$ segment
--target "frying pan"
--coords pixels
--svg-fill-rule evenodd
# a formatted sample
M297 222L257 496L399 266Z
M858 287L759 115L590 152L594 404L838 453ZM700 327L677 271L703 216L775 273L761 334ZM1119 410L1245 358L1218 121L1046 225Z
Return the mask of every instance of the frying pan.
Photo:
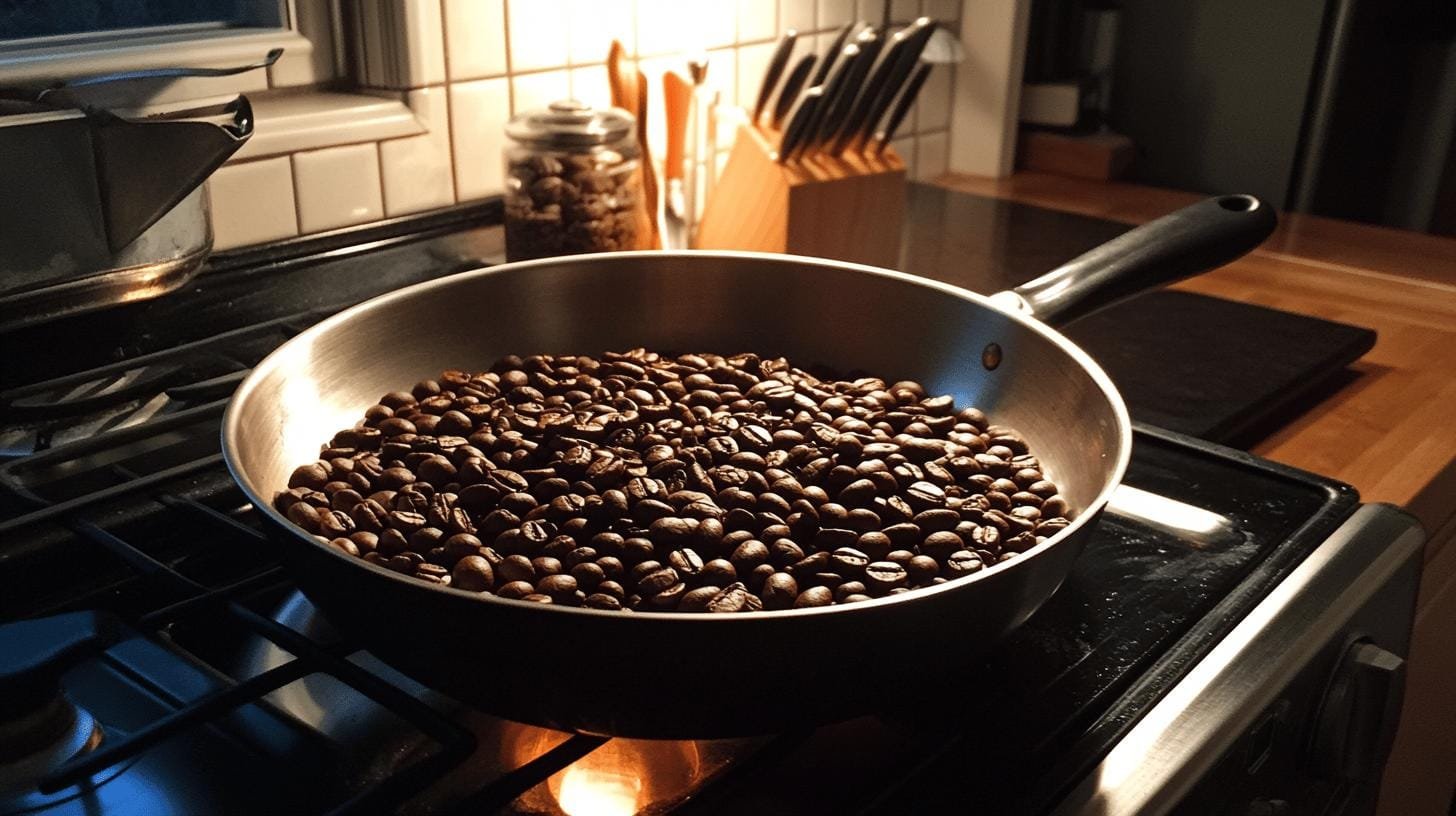
M234 477L267 521L284 560L307 595L338 630L400 671L461 701L506 718L570 731L634 737L703 738L751 735L852 716L893 695L920 695L930 704L950 699L956 670L1031 615L1060 585L1123 474L1132 447L1128 414L1112 382L1088 356L1045 323L1063 323L1149 288L1218 266L1247 252L1271 233L1276 216L1249 195L1207 199L1140 227L1017 289L990 297L883 269L814 258L739 252L637 252L574 256L500 265L410 286L343 311L291 339L259 364L236 391L223 420L223 453ZM451 368L481 370L506 353L597 353L640 346L665 351L753 352L895 379L913 379L1020 431L1077 514L1071 525L1021 557L949 583L850 605L742 614L632 613L546 606L428 584L336 551L289 523L270 503L297 465L316 459L320 444L357 421L380 396Z

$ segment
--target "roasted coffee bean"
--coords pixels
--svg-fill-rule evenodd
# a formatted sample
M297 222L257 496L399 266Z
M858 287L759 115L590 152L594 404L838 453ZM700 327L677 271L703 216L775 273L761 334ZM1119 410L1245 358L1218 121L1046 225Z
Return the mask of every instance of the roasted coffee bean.
M775 572L765 580L760 594L765 608L772 610L791 608L798 596L799 592L798 583L792 575L784 572Z
M694 549L684 548L672 552L668 557L668 565L677 571L678 575L686 579L695 578L701 573L704 565L703 560Z
M919 548L921 553L942 562L951 554L963 548L965 544L956 533L948 531L939 531L930 534L922 541Z
M913 521L922 531L928 534L942 531L953 530L962 518L957 511L946 509L933 509L922 511L914 516Z
M833 590L825 586L813 586L802 591L793 603L793 608L809 608L829 605L834 602Z
M864 553L851 547L842 547L833 551L830 560L830 567L836 573L846 578L859 577L870 562L869 557Z
M742 611L749 605L750 592L742 583L732 583L719 591L707 604L706 611L713 613L732 613Z
M678 601L677 611L686 612L705 612L709 610L709 605L723 591L720 586L708 585L685 591Z
M940 562L928 555L915 555L904 565L910 581L918 585L926 585L940 573Z
M892 548L891 538L883 532L877 531L870 531L860 535L854 547L872 560L881 560Z
M495 578L493 569L488 561L484 557L477 555L468 555L457 561L451 573L451 586L468 591L481 592L490 590L494 584Z
M905 585L909 577L906 568L900 564L893 561L884 561L872 562L865 567L865 574L864 583L872 592L885 593L891 590Z
M830 592L826 602L846 603L939 582L968 565L1013 556L1065 528L1070 511L1019 434L914 383L865 377L850 382L815 377L782 359L751 355L661 355L638 349L594 357L505 356L482 375L453 370L382 397L358 426L336 433L317 460L297 468L273 506L325 544L426 581L457 583L453 567L487 563L498 595L561 604L653 610L706 608L711 600L737 582L747 594L741 610L762 608L759 592L769 591L774 608ZM532 171L528 186L561 218L601 218L603 166L582 156ZM772 588L786 578L793 579L794 594Z
M982 569L983 563L980 557L973 552L963 550L955 552L945 561L946 569L950 577L956 577L973 573Z

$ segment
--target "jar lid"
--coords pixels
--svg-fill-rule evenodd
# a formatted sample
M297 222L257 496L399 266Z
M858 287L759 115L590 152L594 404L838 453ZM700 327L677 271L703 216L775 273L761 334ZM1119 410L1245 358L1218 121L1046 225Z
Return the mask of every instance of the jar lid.
M506 126L506 134L515 141L546 147L575 147L596 145L617 141L633 131L636 119L625 110L613 107L599 112L585 103L574 100L563 100L551 103L546 109L525 112L510 119Z

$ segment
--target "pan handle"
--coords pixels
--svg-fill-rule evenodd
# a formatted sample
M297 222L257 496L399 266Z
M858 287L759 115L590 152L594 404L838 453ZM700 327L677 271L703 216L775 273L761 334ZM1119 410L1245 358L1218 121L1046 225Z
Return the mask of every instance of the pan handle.
M1273 209L1252 195L1227 195L1208 198L1135 228L1033 280L994 298L1051 325L1062 325L1136 295L1218 267L1245 255L1270 235L1278 219Z

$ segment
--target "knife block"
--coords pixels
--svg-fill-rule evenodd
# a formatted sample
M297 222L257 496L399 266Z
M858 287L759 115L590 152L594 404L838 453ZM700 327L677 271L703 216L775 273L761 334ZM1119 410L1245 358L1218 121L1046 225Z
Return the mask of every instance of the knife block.
M789 164L778 164L775 151L778 133L768 136L751 126L740 127L725 166L711 193L697 231L694 248L748 250L814 256L890 268L898 266L905 201L906 170L903 162L890 148L874 158L850 154L842 157L814 156Z

